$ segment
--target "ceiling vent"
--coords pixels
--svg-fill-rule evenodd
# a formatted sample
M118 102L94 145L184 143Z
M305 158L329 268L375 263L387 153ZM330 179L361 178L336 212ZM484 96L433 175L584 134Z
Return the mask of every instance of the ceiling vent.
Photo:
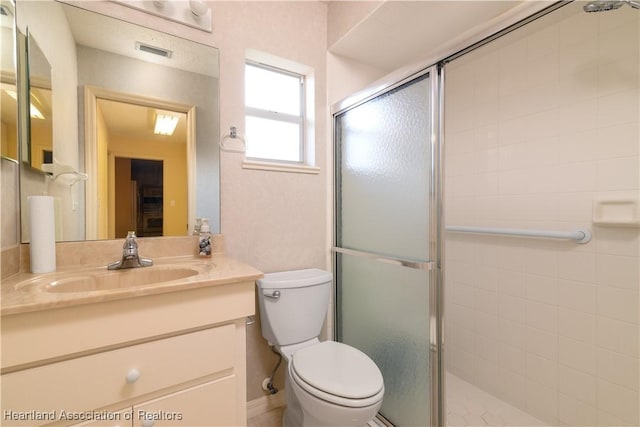
M165 49L145 44L140 42L136 42L136 49L145 52L160 56L167 58L171 58L172 55L172 51Z

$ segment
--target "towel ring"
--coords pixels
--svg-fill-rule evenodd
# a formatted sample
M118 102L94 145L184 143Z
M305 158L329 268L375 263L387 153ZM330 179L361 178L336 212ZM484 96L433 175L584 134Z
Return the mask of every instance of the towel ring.
M246 152L246 142L243 137L238 135L236 126L230 126L230 133L223 136L222 137L219 144L222 151L229 152L235 152L242 153ZM229 140L237 140L241 141L241 148L228 148L224 143Z

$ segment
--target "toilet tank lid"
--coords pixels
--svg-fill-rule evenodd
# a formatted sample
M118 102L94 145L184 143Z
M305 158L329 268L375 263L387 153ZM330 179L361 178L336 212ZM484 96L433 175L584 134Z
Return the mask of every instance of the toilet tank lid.
M318 269L304 269L302 270L288 271L265 274L263 278L257 281L258 286L260 289L291 288L296 288L307 287L327 283L332 281L332 273Z

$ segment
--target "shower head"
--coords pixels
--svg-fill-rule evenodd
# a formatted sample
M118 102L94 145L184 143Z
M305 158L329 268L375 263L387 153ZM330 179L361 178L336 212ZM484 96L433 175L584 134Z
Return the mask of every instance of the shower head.
M601 12L606 11L615 10L621 7L625 4L628 4L632 7L636 9L640 9L640 1L632 0L595 0L589 2L582 7L585 12Z

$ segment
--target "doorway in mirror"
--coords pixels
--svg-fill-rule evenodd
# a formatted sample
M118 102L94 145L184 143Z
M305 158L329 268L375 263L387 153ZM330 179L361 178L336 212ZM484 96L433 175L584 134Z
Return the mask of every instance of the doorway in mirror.
M163 177L164 173L163 161L129 158L115 157L115 204L114 208L115 214L115 238L120 239L125 237L129 231L135 231L138 237L151 237L163 235L163 220L164 194Z

